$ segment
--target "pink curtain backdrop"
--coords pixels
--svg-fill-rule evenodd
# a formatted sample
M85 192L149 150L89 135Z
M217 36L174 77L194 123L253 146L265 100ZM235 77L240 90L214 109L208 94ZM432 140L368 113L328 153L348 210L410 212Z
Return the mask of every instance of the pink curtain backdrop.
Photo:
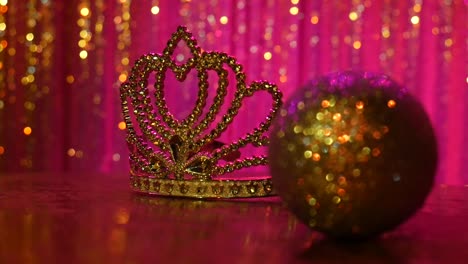
M162 51L171 34L180 25L187 26L204 50L219 50L235 56L244 67L248 81L263 79L276 82L287 98L295 90L312 78L330 72L349 69L382 72L408 87L423 103L434 125L438 137L440 160L437 179L440 184L468 184L468 127L467 4L462 0L346 0L301 1L265 0L193 1L155 0L138 1L122 0L0 0L0 172L49 171L92 171L122 173L128 171L128 157L122 129L118 89L136 59L144 53ZM176 113L184 116L191 107L197 92L195 79L190 78L180 86L168 80L167 92L169 104ZM271 105L261 96L240 115L248 121L236 122L230 132L224 136L225 140L235 140L237 130L242 130L263 118L262 113L251 108Z

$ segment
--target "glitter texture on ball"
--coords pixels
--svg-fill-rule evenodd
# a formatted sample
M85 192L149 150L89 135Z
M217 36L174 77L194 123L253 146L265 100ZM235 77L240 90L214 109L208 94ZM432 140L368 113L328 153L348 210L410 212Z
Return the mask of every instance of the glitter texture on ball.
M270 168L276 190L292 212L301 220L311 228L338 239L358 239L374 237L397 226L406 220L422 206L433 185L437 161L437 144L430 121L421 104L403 88L386 76L372 73L339 72L314 80L294 94L283 107L273 126L269 151Z

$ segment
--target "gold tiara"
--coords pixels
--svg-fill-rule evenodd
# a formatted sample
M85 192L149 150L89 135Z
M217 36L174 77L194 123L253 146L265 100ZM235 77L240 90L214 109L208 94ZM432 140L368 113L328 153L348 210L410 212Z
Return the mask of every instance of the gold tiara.
M191 33L184 27L180 26L168 42L162 54L145 54L137 60L127 81L121 85L121 103L127 134L126 139L129 149L131 188L138 192L168 196L177 196L203 198L235 198L268 196L274 194L271 177L245 177L229 178L226 174L249 167L267 165L267 157L262 155L241 158L236 156L241 148L249 144L258 147L267 145L269 140L266 134L274 117L281 105L282 94L274 84L263 81L255 81L248 87L245 83L246 76L235 58L224 53L201 51ZM223 144L217 140L226 129L240 110L243 99L251 96L258 91L266 91L272 96L272 107L266 118L258 127L235 142ZM193 68L198 72L198 97L191 113L184 120L177 120L169 111L164 94L164 81L167 70L172 70L178 81L184 81L187 75ZM216 116L220 111L227 93L228 81L228 68L234 73L237 84L234 98L220 122L213 124ZM216 94L209 109L204 111L208 95L208 70L215 71L219 78ZM172 55L180 40L185 42L192 55L184 64L177 65ZM155 73L154 94L150 95L148 84L149 75Z

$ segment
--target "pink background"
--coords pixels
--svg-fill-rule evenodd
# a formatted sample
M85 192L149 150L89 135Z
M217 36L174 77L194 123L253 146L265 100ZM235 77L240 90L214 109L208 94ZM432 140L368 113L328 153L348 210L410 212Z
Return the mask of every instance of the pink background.
M203 49L223 51L237 57L247 75L247 81L262 79L277 83L287 98L296 89L316 76L335 71L351 69L382 72L408 87L411 92L422 101L434 125L438 139L440 160L437 179L439 183L463 185L468 183L468 157L465 150L468 146L468 115L467 6L462 0L417 0L407 1L373 0L283 1L279 0L191 1L70 0L0 0L0 173L32 171L98 171L124 174L128 169L127 153L123 131L118 128L121 121L118 87L125 79L135 59L147 52L161 52L178 25L187 26ZM175 112L184 115L186 110L191 108L197 91L189 80L180 86L168 81L167 91L169 104ZM263 118L262 113L248 110L240 114L249 121L235 123L223 139L235 141L237 132ZM260 97L254 105L270 105Z

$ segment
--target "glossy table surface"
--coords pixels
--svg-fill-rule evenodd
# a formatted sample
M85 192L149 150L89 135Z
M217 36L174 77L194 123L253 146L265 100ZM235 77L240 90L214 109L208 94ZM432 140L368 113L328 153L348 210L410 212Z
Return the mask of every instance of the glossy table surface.
M0 176L0 263L468 263L468 187L436 186L423 208L415 216L392 232L385 234L378 239L364 243L342 244L331 241L319 234L311 231L293 217L277 198L243 201L205 201L144 196L130 192L127 178L123 175L49 174L24 174L4 175Z

